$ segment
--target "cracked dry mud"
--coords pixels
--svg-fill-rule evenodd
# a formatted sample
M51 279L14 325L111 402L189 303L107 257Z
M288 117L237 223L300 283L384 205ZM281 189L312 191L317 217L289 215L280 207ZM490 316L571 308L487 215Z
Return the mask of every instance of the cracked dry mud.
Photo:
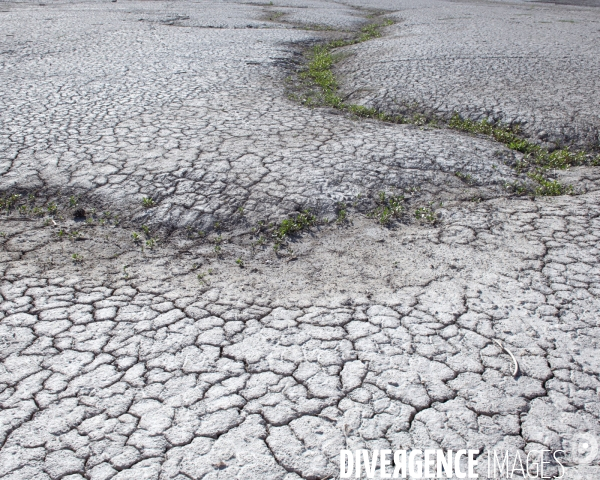
M527 121L525 131L587 144L598 131L598 8L538 4L382 1L341 3L304 0L271 5L245 2L5 2L0 5L0 191L30 202L29 210L8 209L0 219L0 477L4 479L336 479L340 449L476 448L521 451L561 449L577 431L600 435L600 367L598 322L600 310L600 167L577 167L556 175L575 186L576 195L532 198L510 196L503 185L521 178L509 165L521 156L486 137L353 118L331 109L309 109L287 98L286 89L306 46L361 27L369 14L400 19L382 38L345 48L353 54L337 65L342 87L366 104L393 110L392 99L404 97L440 111ZM319 224L285 242L277 252L250 229L261 220L275 223L309 206L321 218ZM368 216L378 192L405 192L407 214L387 228ZM435 223L416 221L413 213L418 206L434 209ZM535 37L526 53L537 61L512 61L512 52ZM513 378L511 359L493 340L507 345L519 361L519 374ZM347 203L348 221L332 222L340 210L339 202ZM476 51L477 61L455 61L465 50ZM56 215L31 214L34 204L45 212L56 202ZM476 182L467 186L455 172L471 173ZM76 208L83 208L90 221L72 218ZM153 197L156 205L143 209L141 197ZM510 38L501 32L513 18ZM489 55L502 55L504 61L490 63ZM433 50L441 59L423 60ZM435 17L462 17L445 23ZM514 90L513 75L524 78Z

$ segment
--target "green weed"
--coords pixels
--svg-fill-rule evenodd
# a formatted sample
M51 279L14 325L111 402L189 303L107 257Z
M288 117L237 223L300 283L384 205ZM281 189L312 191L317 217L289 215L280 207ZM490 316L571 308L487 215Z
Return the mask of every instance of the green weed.
M341 206L340 204L337 214L336 223L341 224L347 221L347 211L342 204Z
M427 222L432 224L436 222L437 218L434 211L429 207L418 207L415 211L415 218L418 220Z
M533 180L539 184L535 189L535 194L541 196L555 196L567 194L571 194L573 191L573 186L569 185L564 185L556 180L550 180L546 178L542 175L538 173L530 173L528 176Z
M296 216L296 217L283 220L276 230L275 235L280 241L289 236L300 232L310 227L316 223L316 217L307 210L306 210Z
M47 210L48 214L52 216L56 214L58 210L58 207L56 203L50 203L49 205L48 203Z
M155 206L155 201L150 197L143 197L142 200L142 206L145 208L150 208Z
M377 219L380 224L385 225L389 224L393 218L397 218L401 217L405 209L404 206L405 197L402 195L392 195L388 196L385 192L379 192L378 197L378 205L370 215L371 216Z

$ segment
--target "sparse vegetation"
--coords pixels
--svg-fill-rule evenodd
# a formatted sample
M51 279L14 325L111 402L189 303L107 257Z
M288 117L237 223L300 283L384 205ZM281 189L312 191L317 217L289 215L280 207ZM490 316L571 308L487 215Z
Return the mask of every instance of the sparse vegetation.
M155 206L155 201L150 197L143 197L142 200L142 206L145 208L150 208Z
M573 191L573 187L570 185L566 185L566 186L555 180L550 180L546 178L541 174L537 173L531 173L527 175L539 185L535 189L535 194L542 196L554 196L566 194L571 194Z
M393 218L400 218L405 210L404 205L405 197L402 195L388 195L384 192L379 192L378 197L378 205L370 215L372 217L376 219L381 225L388 225Z
M324 105L344 110L360 117L375 118L386 121L403 121L401 117L390 116L373 108L364 107L360 105L346 104L337 92L339 87L331 66L341 57L333 55L332 50L342 47L364 42L381 36L381 28L393 24L392 20L388 19L381 23L372 23L362 27L358 34L351 38L334 40L324 45L320 45L313 48L309 56L310 58L306 70L300 74L300 78L308 81L312 86L317 88L317 92L313 91L302 98L302 102L311 106Z
M341 204L338 204L338 209L337 214L336 223L341 224L347 221L347 211L345 205Z
M312 214L309 210L304 210L304 211L292 218L283 220L276 230L274 236L280 241L291 235L296 234L312 226L316 223L316 216Z
M427 222L433 224L437 222L437 217L435 213L430 206L425 206L423 207L418 207L415 211L415 217L417 220Z
M513 166L518 173L536 171L530 178L539 185L537 187L524 187L536 195L553 195L558 191L569 193L573 191L572 187L562 185L556 180L549 180L542 170L547 169L565 169L575 165L600 165L600 156L593 159L583 151L573 152L566 148L558 149L552 152L521 137L519 125L506 125L493 123L488 120L476 121L461 118L457 113L447 122L441 118L416 112L410 117L388 114L375 108L362 105L349 104L338 94L339 86L332 68L335 62L341 57L333 52L338 48L370 40L381 36L381 27L392 24L389 19L382 23L374 23L364 26L358 34L351 38L335 40L315 47L310 51L307 67L299 76L310 84L308 92L301 96L301 101L308 106L324 105L345 111L358 117L378 119L382 121L397 123L410 123L421 126L427 125L436 128L443 125L456 130L490 136L510 149L523 153L526 158ZM471 186L475 181L471 175L459 172L455 175ZM387 223L391 217L390 212L382 207L379 215L380 221ZM412 106L412 110L419 107Z
M72 260L76 263L81 263L83 260L83 256L78 253L73 253L71 256Z

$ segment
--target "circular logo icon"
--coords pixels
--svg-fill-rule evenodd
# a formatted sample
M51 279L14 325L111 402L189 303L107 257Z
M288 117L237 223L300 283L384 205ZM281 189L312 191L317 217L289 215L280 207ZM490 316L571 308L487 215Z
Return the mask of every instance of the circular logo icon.
M581 465L589 465L596 457L598 453L598 442L595 436L587 432L575 434L571 440L571 460L574 464Z

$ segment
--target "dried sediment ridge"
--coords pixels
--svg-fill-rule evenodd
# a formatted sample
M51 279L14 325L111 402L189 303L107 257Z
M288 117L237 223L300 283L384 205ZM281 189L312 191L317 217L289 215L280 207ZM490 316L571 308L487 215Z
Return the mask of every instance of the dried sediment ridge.
M297 42L316 42L333 33L315 28L315 11L333 27L353 30L369 12L324 1L268 6L243 3L124 2L111 3L6 4L0 14L11 36L2 42L2 103L0 185L6 193L36 194L29 209L11 211L0 220L0 356L0 477L9 479L158 478L335 479L340 448L457 448L504 449L561 448L578 431L600 434L597 327L600 304L598 167L580 167L562 173L564 180L588 191L574 196L518 198L506 195L503 184L519 177L508 165L515 154L489 139L453 132L359 120L328 109L308 109L285 98L286 65L297 57ZM281 219L311 204L335 219L341 202L349 203L347 220L317 225L285 241L277 252L248 230L258 219ZM362 214L372 207L360 200L381 190L398 191L421 186L406 203L407 214L389 228ZM435 222L415 220L414 209L420 206L435 209ZM498 338L518 359L521 374L513 378L513 362L493 341ZM478 185L466 185L454 173L471 172ZM71 218L82 207L91 222ZM141 205L142 196L157 200L149 209ZM47 207L53 199L59 202L53 217ZM231 218L232 229L215 227Z

